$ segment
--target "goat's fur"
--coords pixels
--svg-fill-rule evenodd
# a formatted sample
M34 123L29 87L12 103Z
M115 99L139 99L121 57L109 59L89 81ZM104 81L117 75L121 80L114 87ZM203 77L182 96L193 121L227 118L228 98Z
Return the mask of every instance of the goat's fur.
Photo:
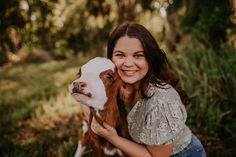
M118 154L120 157L125 155L116 149L107 141L101 137L97 136L90 128L93 116L101 126L105 122L116 129L118 134L123 137L128 138L128 132L126 119L124 102L127 103L129 98L131 98L132 88L131 86L124 83L120 78L115 68L115 66L109 59L97 57L84 64L81 68L79 73L80 77L71 83L69 89L73 97L79 102L85 105L90 107L90 117L88 122L84 121L83 124L83 128L80 132L78 146L75 156L80 157L82 156L87 146L90 146L93 150L94 154L98 157L102 157L106 155L111 155Z

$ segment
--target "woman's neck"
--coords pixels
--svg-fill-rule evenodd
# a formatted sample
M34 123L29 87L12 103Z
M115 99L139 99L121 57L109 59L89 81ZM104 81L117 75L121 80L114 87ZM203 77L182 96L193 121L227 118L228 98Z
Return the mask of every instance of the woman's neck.
M139 91L140 89L140 81L139 81L135 83L134 82L133 86L135 90L135 91Z
M138 83L130 84L132 87L133 88L132 99L128 99L130 100L127 102L126 103L126 108L125 106L127 113L128 113L133 107L141 97L140 86L140 82L136 82Z
M132 102L132 106L133 106L137 103L138 99L139 101L141 97L140 86L140 82L135 83L133 84L134 86L134 92L135 90L134 98Z

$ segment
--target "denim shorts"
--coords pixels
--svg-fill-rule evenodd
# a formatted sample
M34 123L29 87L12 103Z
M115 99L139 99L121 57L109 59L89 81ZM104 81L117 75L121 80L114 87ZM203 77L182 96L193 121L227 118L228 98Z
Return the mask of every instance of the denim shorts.
M192 135L191 141L189 145L181 151L177 153L170 156L171 157L206 157L206 154L203 146L198 138L194 135Z

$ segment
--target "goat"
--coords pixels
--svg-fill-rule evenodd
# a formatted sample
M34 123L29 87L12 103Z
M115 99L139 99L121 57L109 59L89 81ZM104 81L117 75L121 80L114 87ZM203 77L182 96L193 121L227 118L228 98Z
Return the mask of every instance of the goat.
M94 154L98 157L103 157L106 155L113 155L117 154L120 156L124 156L124 153L117 149L112 146L113 145L101 137L97 136L90 128L93 116L101 126L105 122L116 129L118 134L123 137L127 138L129 137L128 132L125 112L126 113L124 104L128 104L129 101L132 97L133 90L132 86L124 83L120 78L115 68L115 65L109 59L101 57L97 57L84 64L81 68L79 73L79 78L73 81L69 87L69 89L72 95L77 101L90 108L90 116L88 121L83 120L82 127L82 132L80 131L78 146L76 152L75 157L81 157L84 153L86 146L90 146L93 150Z

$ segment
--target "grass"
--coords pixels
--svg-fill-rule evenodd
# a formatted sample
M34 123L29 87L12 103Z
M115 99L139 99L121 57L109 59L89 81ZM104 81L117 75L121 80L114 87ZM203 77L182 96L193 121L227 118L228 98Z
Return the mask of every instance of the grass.
M80 65L84 63L86 59L81 59L74 61L59 61L61 62L52 61L47 63L33 64L21 64L0 69L0 149L0 157L25 157L29 156L32 157L41 156L48 157L73 156L76 148L78 137L77 132L80 125L80 106L71 96L68 92L67 87L71 81L75 78L77 72Z
M236 138L235 134L236 128L236 121L234 117L236 114L236 97L235 99L236 91L236 50L227 44L222 44L220 48L217 51L211 48L205 48L202 44L192 40L192 44L187 45L174 54L169 55L174 68L180 78L180 82L191 98L192 102L191 106L188 109L188 120L187 122L192 129L201 139L207 151L208 156L220 157L223 156L236 156L235 146Z

